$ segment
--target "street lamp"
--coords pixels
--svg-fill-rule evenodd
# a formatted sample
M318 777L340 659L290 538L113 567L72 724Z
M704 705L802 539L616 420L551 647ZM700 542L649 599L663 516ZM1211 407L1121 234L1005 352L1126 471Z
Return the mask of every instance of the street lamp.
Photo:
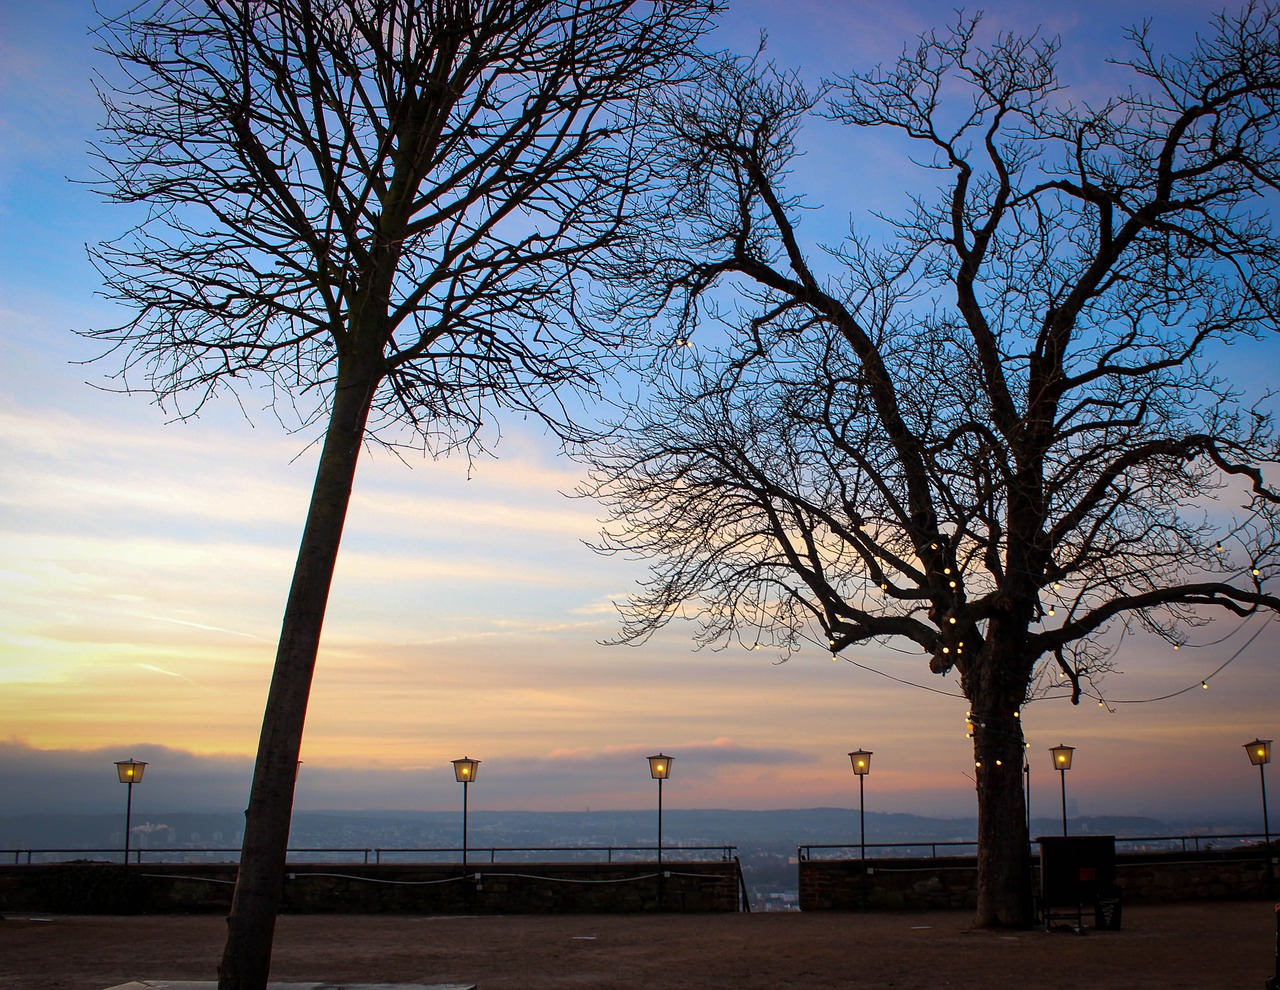
M1065 774L1067 770L1071 769L1074 751L1074 747L1061 744L1057 746L1050 748L1055 768L1059 770L1061 779L1063 837L1067 836L1067 817L1065 783Z
M1265 765L1270 762L1272 740L1256 739L1252 742L1244 745L1251 763L1259 768L1266 854L1269 878L1273 871L1270 846L1269 823L1265 783Z
M872 753L864 750L858 750L849 753L853 773L857 776L859 785L860 854L862 870L862 894L863 906L866 907L866 876L865 831L865 778L869 772Z
M129 845L131 825L131 801L133 784L141 780L147 763L131 760L125 761L116 761L119 781L127 785L126 826L124 838L124 862L126 869L129 862Z
M872 753L864 750L858 750L848 754L850 758L853 772L858 777L860 804L859 808L860 828L860 849L865 873L865 844L864 789L865 778L869 772Z
M647 758L651 777L658 782L658 821L657 844L658 882L657 909L662 910L662 889L663 885L662 866L662 839L663 835L662 822L663 803L662 798L662 782L670 776L672 758L662 753Z
M464 758L452 761L456 780L463 784L464 797L463 806L462 866L464 882L466 877L468 849L467 840L468 790L469 785L475 778L480 760Z

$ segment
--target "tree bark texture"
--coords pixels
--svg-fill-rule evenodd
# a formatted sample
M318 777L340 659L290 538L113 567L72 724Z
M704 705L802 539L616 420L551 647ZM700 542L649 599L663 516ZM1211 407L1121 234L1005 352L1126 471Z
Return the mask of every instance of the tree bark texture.
M245 825L239 872L228 922L228 935L219 969L218 990L265 990L269 974L275 919L282 899L290 822L299 754L322 625L371 402L377 383L376 374L340 374L289 594L263 720Z
M982 724L975 723L974 742L978 821L978 897L975 923L981 927L1027 927L1033 920L1033 913L1026 804L1022 780L1025 751L1019 718L1009 715L985 714L979 717Z

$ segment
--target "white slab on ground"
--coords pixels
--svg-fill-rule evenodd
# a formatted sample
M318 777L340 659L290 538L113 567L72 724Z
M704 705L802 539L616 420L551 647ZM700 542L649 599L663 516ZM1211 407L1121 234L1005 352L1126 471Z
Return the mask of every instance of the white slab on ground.
M285 982L269 981L267 990L477 990L475 984L369 983L329 982ZM118 985L106 990L216 990L216 981L190 981L144 980Z

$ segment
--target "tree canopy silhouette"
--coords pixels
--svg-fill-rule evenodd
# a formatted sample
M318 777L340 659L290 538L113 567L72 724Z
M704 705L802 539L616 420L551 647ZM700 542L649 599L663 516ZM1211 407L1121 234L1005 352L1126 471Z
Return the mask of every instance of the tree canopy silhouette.
M641 320L664 319L677 354L657 390L595 451L592 490L611 510L600 549L649 557L653 573L623 605L623 641L642 641L677 616L695 617L702 645L769 645L788 655L808 639L838 654L872 642L913 643L936 675L955 672L971 705L980 840L978 923L1022 926L1032 916L1020 712L1043 674L1068 680L1075 699L1095 690L1124 631L1144 631L1175 645L1212 615L1277 611L1277 443L1269 396L1247 396L1213 367L1222 344L1273 336L1280 326L1280 241L1269 213L1280 179L1280 8L1258 4L1219 19L1185 56L1158 55L1144 26L1129 32L1132 87L1097 106L1072 102L1055 69L1055 39L982 34L978 16L922 36L891 63L810 86L758 56L710 63L703 89L662 102L653 115L671 159L667 195L651 204L647 238L616 258L616 308ZM814 243L803 220L814 208L794 186L803 126L815 118L903 141L938 192L913 196L904 216L877 218L883 236L856 231L834 246ZM860 161L852 143L846 185L856 208Z
M217 393L260 387L283 410L324 428L323 446L283 622L249 801L242 858L220 973L221 990L264 990L283 879L296 765L325 607L361 447L373 439L395 444L410 436L433 452L482 441L481 430L503 408L539 414L565 437L576 432L558 397L561 388L596 389L623 334L581 318L581 277L595 255L623 235L632 200L648 181L650 164L634 138L635 112L654 90L686 72L685 59L715 12L708 0L377 0L148 0L100 28L102 48L115 62L99 89L107 116L96 154L100 188L109 200L140 207L142 219L130 232L91 251L110 293L132 315L123 326L88 331L119 361L122 388L149 392L180 416L193 415Z

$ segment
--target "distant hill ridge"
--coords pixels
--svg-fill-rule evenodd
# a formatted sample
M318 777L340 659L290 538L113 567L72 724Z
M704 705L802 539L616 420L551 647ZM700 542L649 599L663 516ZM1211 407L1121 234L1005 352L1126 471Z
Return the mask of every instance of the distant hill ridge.
M754 811L703 809L666 809L663 818L664 844L790 847L855 842L858 838L858 812L842 807ZM471 810L469 817L469 840L473 846L652 845L656 837L656 812L650 810L533 811ZM373 809L357 811L295 811L290 842L293 847L457 846L461 821L460 811ZM122 838L123 814L35 815L0 815L0 848L109 848ZM148 812L133 817L134 839L151 848L238 847L244 815L239 811ZM977 834L974 818L934 818L903 813L866 813L867 843L969 841ZM1071 834L1164 835L1251 830L1231 823L1171 822L1141 816L1098 816L1069 819ZM1032 836L1061 834L1061 819L1032 819Z

